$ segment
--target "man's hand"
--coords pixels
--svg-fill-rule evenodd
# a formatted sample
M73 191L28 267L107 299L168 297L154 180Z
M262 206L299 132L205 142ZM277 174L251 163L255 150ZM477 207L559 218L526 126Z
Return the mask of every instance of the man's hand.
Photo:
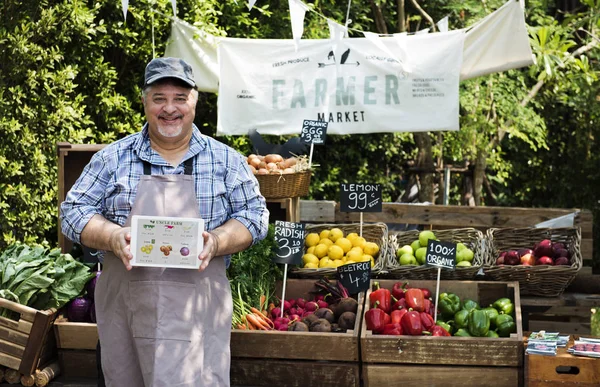
M203 249L198 258L201 262L199 269L200 272L205 270L208 265L212 259L216 256L219 248L219 238L215 233L203 231L202 235L204 240L204 244Z
M128 271L132 269L130 261L133 257L131 253L131 245L130 247L131 238L130 227L122 227L114 230L111 234L109 240L110 245L110 249L115 255L117 257L122 260L123 263Z

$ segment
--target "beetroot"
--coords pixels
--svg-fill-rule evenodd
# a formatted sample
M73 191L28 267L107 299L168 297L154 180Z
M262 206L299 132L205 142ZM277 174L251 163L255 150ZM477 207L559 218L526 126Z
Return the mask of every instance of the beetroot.
M310 327L311 324L319 319L314 313L312 313L304 317L302 321L304 322Z
M308 325L303 322L299 321L295 321L290 327L289 330L292 331L297 331L308 332L309 330L309 329Z
M331 332L331 325L329 321L325 319L317 319L315 322L311 323L310 328L309 326L310 331L317 332Z
M350 329L354 329L356 318L356 314L348 311L343 313L338 320L338 324L342 329L346 330Z
M351 312L356 313L358 308L358 303L354 298L348 297L347 298L343 298L338 302L337 306L336 311L338 315L342 315L345 312Z
M327 308L319 308L318 310L314 312L315 316L319 317L318 318L327 320L330 324L334 322L334 316L333 311Z

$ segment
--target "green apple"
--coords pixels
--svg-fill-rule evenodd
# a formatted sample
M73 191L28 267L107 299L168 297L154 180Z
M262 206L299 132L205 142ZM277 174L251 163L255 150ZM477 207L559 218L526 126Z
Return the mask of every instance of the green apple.
M464 262L464 261L468 262L472 262L474 255L473 251L467 248L461 250L456 254L456 258L457 262Z
M466 244L465 246L462 242L458 242L460 243L457 243L456 247L456 251L459 252L466 248Z
M425 264L426 258L426 254L427 248L425 247L420 247L415 253L415 257L417 262L421 265Z
M400 265L404 266L405 265L415 265L416 263L415 257L411 254L402 254L404 255L400 256L399 261Z
M463 261L458 262L456 265L458 267L470 267L472 266L471 262L463 260Z
M414 253L413 248L409 245L405 245L403 246L397 250L396 255L398 257L402 256L404 254L408 254L413 255Z
M420 242L418 239L414 241L413 241L410 246L412 247L413 251L414 252L415 252L421 247Z
M432 231L426 230L420 232L419 237L420 246L422 247L426 247L427 245L427 241L430 239L436 240L436 236L435 235Z

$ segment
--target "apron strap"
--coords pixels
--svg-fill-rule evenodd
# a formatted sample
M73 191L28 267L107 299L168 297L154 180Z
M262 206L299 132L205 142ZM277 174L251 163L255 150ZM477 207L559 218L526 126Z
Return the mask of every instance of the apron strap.
M184 163L184 174L187 175L192 175L193 173L193 158L189 158L191 159L187 159ZM143 164L143 171L144 175L151 175L151 165L148 161L144 160L142 160Z

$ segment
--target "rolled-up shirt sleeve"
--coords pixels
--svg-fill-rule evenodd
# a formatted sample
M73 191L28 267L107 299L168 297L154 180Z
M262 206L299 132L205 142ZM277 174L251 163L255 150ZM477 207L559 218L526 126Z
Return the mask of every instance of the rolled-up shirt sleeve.
M84 168L83 172L67 194L65 200L61 203L60 210L61 229L63 234L72 241L77 243L81 243L81 233L84 228L92 217L97 214L103 214L104 204L104 193L109 180L109 176L106 165L102 157L104 153L98 152L92 158L89 164Z
M231 172L236 173L232 180L233 182L231 191L229 195L229 204L231 209L231 213L230 217L239 221L248 229L252 236L253 244L265 238L268 232L269 212L266 206L266 201L260 192L258 182L245 161L241 160Z

